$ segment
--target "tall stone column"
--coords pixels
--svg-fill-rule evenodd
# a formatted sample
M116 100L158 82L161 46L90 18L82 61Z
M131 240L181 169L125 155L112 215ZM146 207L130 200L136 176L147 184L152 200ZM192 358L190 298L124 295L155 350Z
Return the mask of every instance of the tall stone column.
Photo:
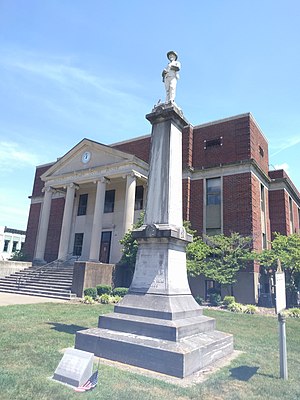
M152 124L152 129L149 178L148 183L148 191L144 222L144 225L133 233L139 244L137 259L134 276L130 289L133 292L164 295L179 294L184 296L188 295L186 303L190 301L193 309L193 302L187 278L186 265L186 254L185 249L188 242L192 240L183 227L182 212L182 128L188 124L179 109L175 105L165 106L156 107L154 112L145 116ZM162 308L166 298L161 296L159 300Z
M60 242L59 246L58 259L64 259L67 257L70 238L71 227L73 211L74 201L75 190L79 188L75 183L71 183L71 184L67 186L67 189L65 202L63 218L61 231Z
M44 259L45 250L48 230L50 213L51 207L52 195L54 190L50 187L44 187L43 189L44 195L39 226L39 231L38 233L36 249L33 264L37 265L40 264L45 264L46 262Z
M104 204L105 198L106 184L107 180L104 178L99 179L97 182L96 197L95 202L95 206L93 220L92 232L91 237L90 248L89 261L99 261L99 257L100 245L102 225L103 220Z
M136 185L136 177L133 172L132 174L126 176L126 185L125 202L124 209L123 226L124 234L130 229L132 228L134 220L135 197Z
M77 332L75 348L92 352L97 356L183 378L197 371L233 351L233 341L231 335L216 331L214 319L202 315L202 309L196 302L191 294L187 278L185 248L191 237L187 235L182 225L182 142L181 137L183 127L188 123L174 103L159 105L146 117L152 124L151 154L148 187L148 196L145 214L145 225L132 232L138 243L137 258L133 280L128 293L114 308L114 313L101 316L97 328Z
M172 108L164 110L165 121L161 122L162 114L152 113L146 117L153 123L150 159L151 160L148 181L148 191L147 204L145 214L145 225L157 224L164 225L175 228L181 228L183 223L182 220L182 151L181 147L182 139L182 134L181 130L183 125L187 124L185 120L180 121L180 117L177 113L172 114Z

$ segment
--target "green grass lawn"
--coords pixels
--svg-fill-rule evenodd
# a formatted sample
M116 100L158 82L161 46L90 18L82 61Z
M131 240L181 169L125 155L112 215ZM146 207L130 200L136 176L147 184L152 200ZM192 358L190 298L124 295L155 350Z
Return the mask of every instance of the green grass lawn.
M85 393L76 393L71 389L50 380L62 356L61 349L74 346L75 332L79 329L97 326L98 315L112 310L112 306L77 304L46 303L42 304L0 307L0 400L35 400L70 400L74 399L137 400L183 400L192 399L219 400L284 399L293 400L300 399L300 320L287 319L287 337L289 381L279 380L278 324L277 319L272 317L229 313L209 310L204 313L217 319L217 329L234 334L235 349L244 352L228 366L215 373L205 382L188 388L184 388L101 364L99 384L93 391Z

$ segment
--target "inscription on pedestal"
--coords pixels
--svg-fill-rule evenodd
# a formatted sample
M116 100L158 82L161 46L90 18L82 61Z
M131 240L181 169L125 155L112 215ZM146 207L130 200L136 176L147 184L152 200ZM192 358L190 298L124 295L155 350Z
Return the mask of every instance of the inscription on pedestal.
M145 253L139 254L139 269L140 270L136 271L134 282L135 286L142 288L166 289L166 280L165 262L166 262L164 253L158 252L154 253L156 254L147 254Z

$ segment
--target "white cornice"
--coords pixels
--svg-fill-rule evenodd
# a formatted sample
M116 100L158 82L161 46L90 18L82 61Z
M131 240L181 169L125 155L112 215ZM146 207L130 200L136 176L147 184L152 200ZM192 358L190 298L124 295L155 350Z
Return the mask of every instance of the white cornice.
M183 179L186 179L188 176L191 180L195 180L219 176L225 176L241 174L246 173L252 173L258 177L260 181L264 182L264 185L268 187L270 183L270 179L259 167L253 160L248 160L239 163L224 165L217 166L203 169L187 171L183 171Z

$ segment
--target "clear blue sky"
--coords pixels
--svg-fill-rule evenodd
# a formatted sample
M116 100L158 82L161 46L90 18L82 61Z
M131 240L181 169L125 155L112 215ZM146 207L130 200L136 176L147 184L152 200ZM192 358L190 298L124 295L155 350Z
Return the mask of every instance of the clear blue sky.
M277 167L284 165L295 184L300 188L299 160L300 156L300 0L194 0L165 2L161 0L0 0L0 93L0 224L19 229L26 229L35 166L56 160L85 137L107 144L150 133L151 128L145 117L159 98L164 99L164 89L161 80L161 70L167 64L166 52L172 49L177 51L182 64L181 77L177 89L176 103L182 108L187 119L194 125L251 111L269 141L270 165Z

